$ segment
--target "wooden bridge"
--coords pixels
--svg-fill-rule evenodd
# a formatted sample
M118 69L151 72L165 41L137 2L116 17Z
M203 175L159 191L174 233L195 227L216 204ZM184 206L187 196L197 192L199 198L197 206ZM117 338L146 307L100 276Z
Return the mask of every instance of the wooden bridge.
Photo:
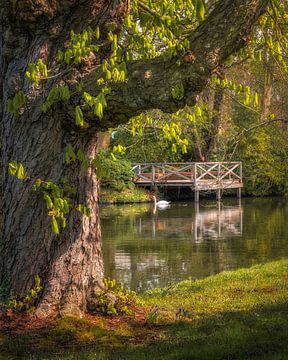
M221 191L225 189L237 189L238 198L241 196L241 188L243 187L242 176L242 162L194 162L192 163L156 163L134 164L133 168L136 174L134 181L135 184L139 186L165 186L190 187L195 193L195 201L199 202L199 191L216 190L218 201L221 197Z

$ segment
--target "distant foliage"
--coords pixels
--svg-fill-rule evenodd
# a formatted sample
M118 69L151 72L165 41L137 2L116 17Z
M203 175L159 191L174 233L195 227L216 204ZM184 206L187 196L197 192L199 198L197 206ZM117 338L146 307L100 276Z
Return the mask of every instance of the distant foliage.
M134 135L131 133L133 129L130 131L119 128L117 131L116 135L111 144L113 146L121 144L125 146L125 152L123 156L130 161L137 163L154 162L174 162L184 160L181 151L174 151L175 144L174 143L174 139L168 139L163 133L162 129L144 129L142 133L137 132Z
M266 129L261 129L261 131L246 137L243 141L240 151L241 151L241 155L244 165L244 171L245 191L249 194L259 196L261 196L282 193L287 191L287 184L285 184L285 170L283 167L283 161L275 151L271 137ZM288 164L286 159L286 168Z
M127 188L133 188L134 186L132 179L136 176L132 168L131 162L125 159L112 160L110 153L106 153L105 151L101 151L93 162L98 177L99 177L102 186L113 189L114 190L121 191Z

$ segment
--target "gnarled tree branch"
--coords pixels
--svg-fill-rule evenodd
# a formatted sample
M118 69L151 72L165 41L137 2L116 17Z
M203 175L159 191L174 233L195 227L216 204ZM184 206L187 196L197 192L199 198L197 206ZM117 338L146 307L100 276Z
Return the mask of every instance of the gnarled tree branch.
M249 36L260 15L264 12L269 0L223 0L215 8L206 19L189 37L192 55L188 61L184 57L180 59L174 58L170 60L160 57L150 60L140 60L128 62L127 66L128 72L128 79L126 83L110 83L111 91L107 97L108 103L103 119L99 123L100 128L115 126L146 110L158 108L166 112L174 112L188 104L193 105L197 96L205 86L213 71L224 62L226 58L244 46L249 40ZM100 69L98 68L83 77L84 90L94 95L100 91L95 84L95 79L100 76ZM172 94L172 90L176 85L183 89L183 95L175 99Z

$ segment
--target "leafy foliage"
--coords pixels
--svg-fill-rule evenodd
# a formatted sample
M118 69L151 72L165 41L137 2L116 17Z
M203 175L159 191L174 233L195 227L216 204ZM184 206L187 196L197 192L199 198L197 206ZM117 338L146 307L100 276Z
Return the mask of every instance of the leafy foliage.
M7 308L15 312L33 312L35 308L34 307L37 300L42 290L41 280L38 274L35 278L35 283L34 287L29 290L26 295L21 298L15 297L9 299L7 303Z
M102 186L116 190L120 191L126 188L133 188L134 186L132 179L134 178L135 174L132 169L131 162L127 160L123 159L117 159L116 161L111 158L110 154L103 151L101 151L93 161L93 165L99 178L101 182Z
M71 206L69 198L65 196L63 188L57 185L50 181L44 181L40 179L37 179L34 184L34 190L40 189L39 188L43 190L43 197L46 203L46 207L48 211L48 215L51 220L51 227L53 232L57 235L60 233L59 225L57 219L62 220L62 227L65 228L66 226L66 217L70 210Z
M184 96L184 88L182 83L174 85L171 89L171 94L173 98L173 99L177 100L181 100Z
M76 191L68 185L65 178L63 182L62 187L50 181L45 181L39 178L33 180L33 188L35 191L40 189L43 193L43 197L48 211L48 215L51 220L51 227L54 234L59 235L60 231L59 224L57 219L62 221L62 228L66 228L66 218L70 211L73 207L69 198L70 194ZM23 181L24 180L29 178L24 169L23 164L13 161L8 164L8 171L9 175L12 175ZM82 204L78 204L73 209L81 213L86 216L90 216L90 209ZM84 153L78 150L77 154L77 158L85 163L85 158L83 159ZM70 150L70 157L73 150L74 149L68 147Z
M23 91L21 90L17 92L13 99L8 99L8 104L7 102L8 108L8 112L14 115L15 116L19 116L27 100L25 95Z
M9 175L13 175L17 177L20 180L24 180L27 176L25 173L25 172L24 168L22 164L15 161L10 161L8 165L8 171Z
M38 89L40 80L47 78L48 74L48 72L46 64L43 63L42 59L38 59L35 64L31 63L28 65L28 69L25 73L26 78L35 83L36 89L37 87Z
M140 303L140 301L136 293L137 292L126 290L122 284L118 285L115 280L109 278L105 278L104 281L105 290L100 291L97 295L96 299L97 301L99 311L104 315L114 316L121 315L132 315L134 311L130 308ZM112 293L116 297L112 299L108 295Z
M70 93L69 88L66 84L65 86L53 87L50 91L48 96L44 103L42 105L42 110L44 113L48 111L53 105L54 104L59 101L68 101L70 98Z
M99 46L94 42L100 39L100 30L98 26L94 31L88 26L82 33L77 34L72 30L70 34L70 45L67 50L63 51L59 49L57 54L57 58L59 62L63 61L67 64L73 63L76 64L80 64L85 57L89 56L91 52L96 52L99 50Z

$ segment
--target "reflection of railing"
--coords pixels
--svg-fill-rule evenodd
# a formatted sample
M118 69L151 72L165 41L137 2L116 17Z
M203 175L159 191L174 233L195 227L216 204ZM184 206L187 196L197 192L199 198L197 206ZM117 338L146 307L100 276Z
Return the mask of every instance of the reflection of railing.
M159 217L155 214L150 218L139 218L138 227L139 233L151 234L152 238L157 238L158 236L176 237L191 234L191 236L196 242L200 242L206 239L216 239L228 237L241 236L243 231L242 209L240 199L238 206L223 207L219 201L217 208L203 210L199 211L199 204L196 204L195 208L195 212L192 212L192 217L170 217L168 212L168 217L163 216Z
M200 242L206 238L217 239L221 237L230 236L238 236L242 235L243 227L242 210L242 206L237 207L221 208L220 203L217 210L209 210L201 212L196 209L194 224L194 238L196 242Z
M134 180L135 184L144 186L147 185L172 186L187 186L191 187L196 191L215 189L240 188L243 186L242 181L242 162L196 162L194 163L156 163L136 164L133 166L136 176Z

